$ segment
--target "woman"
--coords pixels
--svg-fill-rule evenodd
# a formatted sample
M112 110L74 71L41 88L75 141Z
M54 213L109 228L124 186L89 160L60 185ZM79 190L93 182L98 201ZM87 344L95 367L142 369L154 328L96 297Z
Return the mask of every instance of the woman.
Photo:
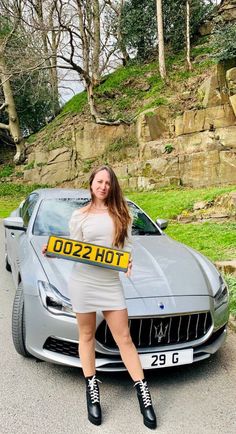
M123 361L134 383L137 393L141 412L143 416L145 425L150 428L156 428L156 417L153 409L149 390L146 383L138 354L130 335L128 323L128 315L122 286L119 277L119 272L114 270L75 262L68 290L71 300L73 309L76 314L79 332L79 354L86 383L86 390L88 414L88 419L95 425L101 425L101 412L98 381L95 372L95 347L96 313L97 309L102 312L120 352ZM89 181L91 196L91 202L86 206L73 212L69 225L71 238L77 240L130 251L131 219L127 205L124 199L115 172L108 166L102 166L92 172ZM126 275L130 276L132 265L131 260Z

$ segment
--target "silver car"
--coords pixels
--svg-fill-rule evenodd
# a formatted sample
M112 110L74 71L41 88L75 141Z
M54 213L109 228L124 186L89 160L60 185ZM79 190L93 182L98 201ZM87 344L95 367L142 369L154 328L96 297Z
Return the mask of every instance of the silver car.
M173 240L163 232L167 225L167 220L152 221L144 211L132 202L128 201L133 217L133 266L131 278L127 278L124 273L119 273L123 284L128 309L130 332L140 355L142 365L145 370L191 363L205 359L218 350L225 340L229 312L228 305L228 291L225 281L211 262L201 254L191 248ZM67 289L70 282L70 277L73 261L57 258L46 257L41 253L43 244L47 243L50 234L69 237L68 223L73 210L86 204L91 199L87 190L40 189L32 192L8 218L4 219L6 247L6 269L11 271L16 289L12 315L12 335L16 351L24 357L32 356L47 361L71 366L82 367L78 354L78 331ZM103 371L120 371L125 370L117 347L102 314L98 312L96 334L96 369Z

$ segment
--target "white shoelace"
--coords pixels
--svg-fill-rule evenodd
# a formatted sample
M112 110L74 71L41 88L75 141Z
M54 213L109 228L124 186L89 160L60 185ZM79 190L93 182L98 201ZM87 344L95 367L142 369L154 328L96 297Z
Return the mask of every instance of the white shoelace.
M88 379L88 383L89 391L92 403L93 404L97 402L98 404L99 402L99 393L97 381L101 383L101 381L97 379L95 375L91 378L93 379Z
M147 382L145 381L140 380L134 384L134 388L137 385L141 386L140 387L142 399L144 404L145 408L151 405L152 405L152 403L150 393L147 386Z

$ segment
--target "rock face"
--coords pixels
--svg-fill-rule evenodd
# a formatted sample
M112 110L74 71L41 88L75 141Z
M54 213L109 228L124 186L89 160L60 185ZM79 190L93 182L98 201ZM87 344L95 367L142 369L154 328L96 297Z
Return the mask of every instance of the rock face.
M235 221L236 213L236 191L234 192L228 193L218 197L215 200L207 201L196 202L193 207L193 211L188 211L184 210L176 219L181 222L208 221L221 221L225 219Z
M199 109L187 110L177 117L170 108L162 106L142 112L133 125L106 126L87 122L82 125L78 117L68 124L67 128L70 133L70 139L66 146L48 151L44 147L31 150L28 160L29 170L24 171L24 180L29 182L46 183L53 185L64 183L75 187L85 185L88 177L88 173L93 166L107 162L113 166L124 188L137 189L154 189L160 186L179 185L199 187L228 184L236 184L236 66L231 64L227 67L220 65L213 68L212 75L205 80L198 89Z
M236 20L236 1L234 0L223 0L221 4L219 9L218 10L218 17L222 19L226 22L232 22Z

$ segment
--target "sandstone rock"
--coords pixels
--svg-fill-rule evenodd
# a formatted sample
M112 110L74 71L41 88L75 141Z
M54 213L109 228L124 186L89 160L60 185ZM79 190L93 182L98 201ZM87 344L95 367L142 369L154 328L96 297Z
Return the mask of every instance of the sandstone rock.
M236 67L234 67L226 71L226 77L228 88L229 89L231 94L235 94L236 92Z
M231 274L236 277L236 259L232 260L226 261L219 261L215 262L216 267L222 272Z
M141 146L139 156L140 160L147 160L155 158L162 157L163 153L165 152L165 148L166 142L164 139L159 139L161 140L152 141L148 142ZM169 144L169 139L168 142Z
M219 139L220 144L227 148L236 148L236 124L235 126L231 126L226 128L220 128L215 130L215 133L216 135Z
M184 155L184 161L179 164L180 176L183 185L186 185L194 187L201 187L206 185L215 185L220 184L219 175L218 176L219 166L219 152L215 150L216 151L210 151L206 154L205 152L199 152L195 154L191 155Z
M63 148L59 148L52 150L48 152L48 164L57 163L71 160L72 150L65 147Z
M232 0L228 1L224 1L218 10L218 14L220 18L227 22L235 21L236 19L236 5L234 1Z
M236 151L221 151L219 155L220 155L219 177L221 181L222 182L226 184L236 184Z
M158 139L164 135L169 131L169 126L168 122L169 116L169 109L166 107L160 107L156 108L150 109L141 113L138 117L136 123L136 132L139 145L140 144Z
M230 200L231 204L231 206L234 206L236 211L236 191L234 192L229 193Z
M236 92L235 94L229 97L231 106L233 110L235 117L236 115Z
M117 126L101 125L90 122L86 122L88 123L84 123L84 128L80 128L75 131L75 136L76 148L79 158L83 159L87 159L94 158L102 154L109 145L120 139L123 140L128 137L134 137L135 133L135 125L130 125L132 126L122 124Z
M185 111L183 115L183 134L186 134L204 130L205 114L205 110L188 110L190 111Z
M208 21L203 22L203 23L199 28L198 30L201 36L203 36L211 34L213 28L213 24L212 21L206 20Z
M185 111L183 115L183 134L187 134L207 130L213 130L216 128L231 126L236 124L236 118L230 104L219 105L221 106L210 107L200 110L193 110ZM181 125L181 120L176 121Z
M75 168L73 168L71 162L67 160L67 161L60 162L52 164L51 165L42 167L40 175L41 179L41 183L49 184L54 185L66 181L73 179L75 176Z
M209 107L219 105L223 103L222 95L221 93L217 75L217 73L214 73L211 77L207 78L198 89L198 97L201 102L203 107Z
M138 189L137 188L138 182L138 178L136 177L130 177L129 180L129 189L134 190Z
M41 182L40 169L36 168L29 170L25 170L24 173L24 181L26 182L33 183L37 183L41 184Z
M219 106L213 107L209 107L205 109L201 110L189 110L184 112L183 117L183 130L182 135L186 134L198 132L206 130L213 130L217 128L227 127L232 125L236 125L236 118L232 108L229 104L224 104ZM180 133L181 131L181 122L178 118L177 125L177 132Z
M184 131L183 116L178 116L175 120L175 135L177 136L182 135Z
M119 182L122 189L128 189L129 187L129 182L127 178L119 178Z
M236 124L236 119L233 111L231 106L228 104L227 104L215 107L210 107L206 109L205 110L205 117L204 130L210 129L213 128L218 128L230 126Z
M32 152L28 154L28 159L27 157L28 164L31 164L35 162L35 151Z
M48 153L40 149L38 150L36 149L34 153L34 157L36 164L41 163L47 163L48 159Z
M126 164L124 164L120 166L113 166L113 168L117 176L117 177L122 178L127 177L128 173L128 165Z
M143 163L143 167L142 171L145 176L149 176L152 175L157 176L163 174L164 174L166 168L168 164L168 162L166 158L156 158L158 159L149 160Z
M193 209L194 211L203 209L207 207L208 202L206 201L198 201L200 202L196 202L193 207Z
M204 131L200 132L192 133L188 134L179 136L175 144L175 148L179 155L180 154L185 153L190 154L203 151L207 151L217 149L218 146L214 132L207 131Z

